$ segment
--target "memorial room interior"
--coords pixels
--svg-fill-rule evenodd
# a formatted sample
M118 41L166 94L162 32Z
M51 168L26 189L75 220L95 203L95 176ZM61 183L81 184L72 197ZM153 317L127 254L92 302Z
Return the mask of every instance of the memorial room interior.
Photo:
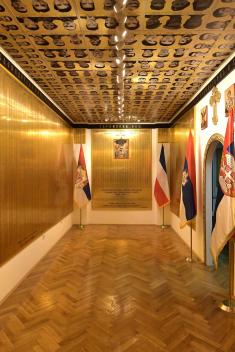
M228 135L234 140L233 123L235 104L235 0L0 0L0 351L35 352L73 351L78 352L235 352L235 236L235 177L234 154L230 154L233 171L233 193L227 204L222 213L217 213L222 165ZM213 232L221 219L224 225L225 238L217 253L216 262L213 253ZM190 218L187 214L192 203L185 195L185 169L192 182L192 190L195 212ZM165 201L159 204L163 181ZM187 220L182 224L182 208Z

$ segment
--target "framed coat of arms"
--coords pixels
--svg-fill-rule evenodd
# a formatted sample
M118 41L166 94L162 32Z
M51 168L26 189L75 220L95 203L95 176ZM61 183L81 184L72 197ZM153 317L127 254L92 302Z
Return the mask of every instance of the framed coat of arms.
M113 149L114 159L129 159L129 139L125 139L122 138L118 139L114 139L113 142Z
M225 90L225 116L228 117L229 115L229 111L231 108L235 106L235 83Z
M201 130L206 129L208 126L208 106L206 106L202 108L200 114L201 112Z

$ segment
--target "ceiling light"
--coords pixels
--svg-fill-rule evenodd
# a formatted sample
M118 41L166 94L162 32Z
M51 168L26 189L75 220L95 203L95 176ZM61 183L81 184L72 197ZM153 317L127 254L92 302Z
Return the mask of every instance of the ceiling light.
M114 37L114 41L117 42L118 42L118 36L116 34Z
M123 6L125 6L127 2L127 0L123 0Z
M116 63L118 66L121 62L121 59L120 58L116 58Z
M127 33L127 30L125 30L122 34L122 36L124 39Z

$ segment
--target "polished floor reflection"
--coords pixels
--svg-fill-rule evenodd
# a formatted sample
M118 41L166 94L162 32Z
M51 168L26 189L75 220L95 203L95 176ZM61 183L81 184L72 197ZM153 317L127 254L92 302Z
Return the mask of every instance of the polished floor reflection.
M225 279L223 275L213 273L199 263L191 265L185 262L184 258L188 251L176 234L170 229L163 232L157 226L91 225L80 231L74 227L40 263L9 298L0 306L0 351L31 352L73 351L80 352L229 352L235 352L235 316L224 313L217 308L218 303L226 296Z

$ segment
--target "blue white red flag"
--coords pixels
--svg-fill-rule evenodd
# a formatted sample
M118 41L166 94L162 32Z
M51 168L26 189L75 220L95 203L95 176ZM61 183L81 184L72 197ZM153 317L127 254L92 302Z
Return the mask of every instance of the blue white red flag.
M164 146L162 145L161 151L159 159L157 166L157 172L155 184L154 191L155 198L159 207L163 207L167 205L170 201L169 188L166 165L164 150Z
M223 249L226 244L234 234L235 230L235 158L234 135L234 110L230 108L229 116L226 129L223 151L221 159L220 169L219 176L219 186L217 197L215 213L215 220L213 224L211 242L211 250L213 259L216 267L218 266L218 257L220 253Z
M196 188L196 176L195 165L194 146L193 137L191 131L190 131L187 144L186 150L186 154L182 178L181 192L180 209L180 228L184 227L187 223L195 217L197 213Z
M81 208L85 206L91 199L91 195L89 182L87 173L85 160L82 146L81 144L78 162L76 172L74 188L74 201L79 208Z

